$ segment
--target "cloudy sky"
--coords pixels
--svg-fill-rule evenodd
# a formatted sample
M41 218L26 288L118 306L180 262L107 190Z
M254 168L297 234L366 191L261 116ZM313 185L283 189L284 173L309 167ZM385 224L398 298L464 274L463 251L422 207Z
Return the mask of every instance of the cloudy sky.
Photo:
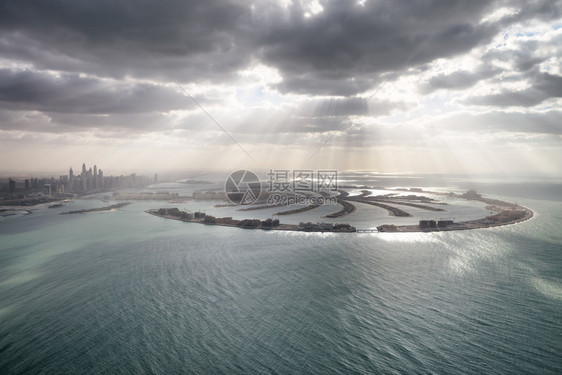
M543 174L561 176L562 144L562 0L420 0L304 1L167 0L161 1L1 0L0 11L0 171L56 170L95 164L112 173L198 169L336 168L388 172Z

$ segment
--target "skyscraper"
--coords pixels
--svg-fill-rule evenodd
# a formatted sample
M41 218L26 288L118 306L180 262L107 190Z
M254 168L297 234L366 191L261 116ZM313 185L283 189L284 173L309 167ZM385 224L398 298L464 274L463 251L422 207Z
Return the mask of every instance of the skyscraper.
M93 178L93 172L91 167L87 172L87 186L86 191L90 192L93 188L93 182L92 184Z
M99 186L102 190L104 186L104 181L103 172L100 168L98 176L99 182Z
M74 179L73 170L71 166L69 170L69 176L68 189L71 193L73 191L73 187Z
M15 193L16 189L15 184L15 180L14 180L10 178L9 179L9 193L11 194Z

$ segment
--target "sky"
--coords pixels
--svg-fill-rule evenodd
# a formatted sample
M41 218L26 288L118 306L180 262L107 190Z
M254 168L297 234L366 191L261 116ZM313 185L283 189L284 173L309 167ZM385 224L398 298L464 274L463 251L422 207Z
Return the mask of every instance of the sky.
M0 0L0 172L45 171L67 171L70 166L96 165L107 173L158 172L188 170L303 169L369 170L384 173L475 173L509 175L533 173L551 176L562 176L562 0L416 0L307 1L167 0L158 1Z

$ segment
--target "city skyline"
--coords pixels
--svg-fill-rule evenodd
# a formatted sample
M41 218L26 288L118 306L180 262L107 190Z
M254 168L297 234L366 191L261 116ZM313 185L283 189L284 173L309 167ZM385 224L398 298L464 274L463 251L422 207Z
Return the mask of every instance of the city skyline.
M252 4L238 1L169 1L131 6L127 3L91 5L85 2L8 2L0 16L3 38L0 47L0 148L1 174L45 170L50 166L78 165L81 161L95 159L109 171L147 171L222 170L284 168L325 168L405 173L493 173L506 176L529 173L560 177L558 162L562 157L562 70L560 64L562 40L561 1L408 1L259 1Z
M67 174L51 174L45 173L34 175L12 176L8 177L6 186L0 185L0 192L9 195L36 193L41 193L47 196L57 196L61 197L70 194L87 194L103 192L123 188L139 188L158 182L158 173L154 174L153 179L144 175L139 175L132 173L125 175L104 175L102 168L98 169L96 164L88 168L84 162L79 173L75 173L73 167L70 167Z

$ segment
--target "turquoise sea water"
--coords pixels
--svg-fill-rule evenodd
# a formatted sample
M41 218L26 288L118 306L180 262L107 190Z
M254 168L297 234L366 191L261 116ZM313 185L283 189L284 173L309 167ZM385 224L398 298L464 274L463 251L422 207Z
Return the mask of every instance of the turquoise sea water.
M543 192L537 197L537 184L500 188L483 184L484 193L517 201L533 209L537 215L530 221L498 228L459 232L391 234L331 234L261 231L199 225L167 220L146 214L142 211L166 205L158 202L136 202L115 212L78 215L57 215L66 210L105 205L96 200L80 200L60 209L36 208L32 214L0 218L0 374L170 374L181 373L208 374L363 374L380 373L559 374L562 369L562 200L551 184L539 185ZM345 218L368 224L368 215ZM471 208L461 212L472 216ZM384 218L384 211L372 214Z

